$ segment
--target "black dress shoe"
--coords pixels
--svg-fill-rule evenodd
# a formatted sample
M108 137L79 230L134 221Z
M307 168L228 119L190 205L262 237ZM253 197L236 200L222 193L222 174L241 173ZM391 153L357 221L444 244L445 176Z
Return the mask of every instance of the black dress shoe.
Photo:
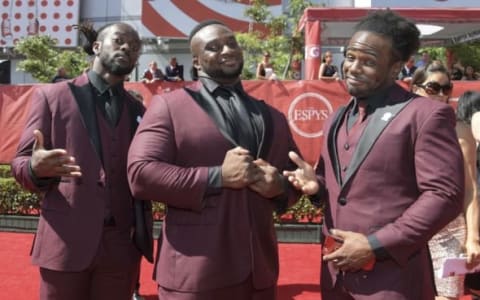
M139 291L134 291L134 293L132 299L133 300L144 300L146 299L137 292Z

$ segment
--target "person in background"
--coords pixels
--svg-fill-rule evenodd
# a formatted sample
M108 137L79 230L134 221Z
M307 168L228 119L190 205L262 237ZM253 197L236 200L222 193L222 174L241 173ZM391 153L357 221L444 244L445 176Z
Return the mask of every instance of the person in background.
M453 299L459 299L464 293L464 275L459 275L440 278L437 274L442 267L444 259L448 257L459 257L466 253L468 266L472 267L480 262L479 227L479 209L476 180L476 143L471 131L470 120L471 116L464 117L466 106L465 99L460 98L458 103L457 122L455 128L462 151L464 160L465 182L465 189L463 211L460 215L431 238L429 246L435 273L435 283L438 300ZM444 103L448 103L453 88L448 71L443 65L436 65L432 64L425 69L421 68L414 73L411 84L411 90L417 94Z
M479 154L480 130L480 93L476 91L467 91L461 95L458 100L457 111L457 118L458 122L463 122L470 125L470 127L475 143L477 158L475 169L477 175L476 180L477 192L478 190L478 184L480 183L479 162L480 158ZM472 296L472 300L480 300L480 272L470 274L465 275L465 290L469 292Z
M473 81L478 80L478 76L473 67L474 66L468 65L465 67L465 71L464 74L462 78L462 80Z
M57 71L56 75L52 78L51 83L56 83L61 81L68 80L69 78L67 75L67 73L64 67L61 67L57 69Z
M373 12L359 22L347 47L344 69L346 87L352 98L347 106L341 108L324 123L325 140L316 170L292 152L290 156L298 166L296 171L283 171L290 182L317 203L325 203L323 229L324 238L323 246L321 294L323 300L384 300L433 300L435 293L431 263L427 242L432 236L456 217L462 211L464 188L463 156L455 132L455 115L451 106L416 95L402 88L396 81L401 68L418 48L420 33L415 24L387 9Z
M415 65L417 68L426 67L430 64L430 56L428 52L427 51L423 51L422 53L421 51L421 59L418 60L415 64Z
M198 79L198 73L201 67L200 66L198 62L198 58L197 56L193 56L192 59L192 65L190 70L190 74L191 78L193 81L197 81Z
M318 79L325 80L340 80L340 78L337 67L333 64L333 56L331 52L332 51L326 51L323 56L321 66L320 64Z
M183 73L183 65L179 65L177 61L176 57L171 57L169 65L168 64L165 68L166 81L182 81L184 80Z
M140 54L141 42L139 35L130 25L123 23L112 23L94 31L92 27L83 32L87 38L89 53L95 56L91 70L69 81L38 87L32 97L32 105L15 157L12 162L12 172L17 181L26 189L43 194L41 213L31 255L33 264L40 267L40 300L87 300L104 299L131 300L142 253L152 260L151 237L152 223L145 220L151 212L143 202L136 201L129 190L126 173L127 152L137 124L137 120L144 112L143 106L126 91L123 85L125 76L133 70ZM150 248L143 252L144 242L149 244Z
M284 115L264 102L254 99L244 91L240 77L243 65L243 54L232 30L219 21L211 20L198 24L191 32L189 38L192 55L197 55L200 66L199 81L188 87L154 97L140 125L129 152L128 169L130 185L135 196L142 199L159 199L167 205L168 212L162 227L161 245L156 264L157 282L159 286L159 299L166 300L178 299L201 300L242 300L246 299L263 300L275 300L278 271L278 252L273 220L273 211L281 212L298 199L299 194L292 189L279 171L290 167L288 152L296 148Z
M147 83L152 83L157 81L161 81L165 79L165 77L161 70L159 69L156 61L151 61L149 64L148 70L147 68L142 75L141 81Z
M413 54L404 65L400 73L399 79L403 81L403 82L410 83L412 79L412 77L417 68L415 65L415 57Z
M256 75L256 79L261 80L275 80L277 79L276 75L274 71L273 65L270 61L271 54L267 51L266 50L263 54L263 58L261 62L257 64Z
M451 72L451 79L454 80L462 80L463 74L463 73L462 69L456 66L453 66L451 69L450 74Z

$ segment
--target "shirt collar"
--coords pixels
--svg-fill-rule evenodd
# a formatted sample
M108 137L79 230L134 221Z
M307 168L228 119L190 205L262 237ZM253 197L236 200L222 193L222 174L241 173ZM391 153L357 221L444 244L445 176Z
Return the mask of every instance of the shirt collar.
M379 91L376 93L366 98L361 99L355 98L353 98L353 103L352 114L356 114L358 111L358 101L362 101L366 103L366 113L368 114L373 113L376 109L384 106L387 101L387 97L389 93L393 86L393 85Z
M240 80L235 83L236 84L230 85L224 85L220 84L212 79L208 77L200 77L199 79L210 93L213 94L219 87L231 89L241 94L245 93L244 92L243 87Z
M119 82L119 83L112 86L109 85L99 74L92 70L89 70L87 74L89 80L93 87L97 90L100 95L102 95L110 89L115 93L117 94L119 89L123 88L123 81Z

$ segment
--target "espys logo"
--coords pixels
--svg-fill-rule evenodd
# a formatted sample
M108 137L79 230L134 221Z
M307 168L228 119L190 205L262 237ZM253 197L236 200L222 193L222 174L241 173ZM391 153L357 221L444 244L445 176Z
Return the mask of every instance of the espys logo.
M306 59L314 59L319 57L320 55L320 46L318 45L309 45L305 47L305 55Z
M308 92L300 95L295 98L290 105L288 111L288 118L290 126L295 132L301 136L308 138L315 138L323 135L323 123L333 111L333 109L328 99L318 93Z

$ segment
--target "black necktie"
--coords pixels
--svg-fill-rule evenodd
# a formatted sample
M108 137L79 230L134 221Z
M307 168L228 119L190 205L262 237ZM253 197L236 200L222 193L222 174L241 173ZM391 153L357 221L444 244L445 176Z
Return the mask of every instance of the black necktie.
M239 95L231 88L222 87L222 89L228 93L228 99L227 122L230 124L234 140L238 143L238 145L243 147L251 152L251 154L255 155L256 149L255 137L253 131L252 125L248 111Z
M108 90L107 98L105 102L105 108L106 118L110 124L114 127L116 126L119 118L119 103L117 96L113 93L112 89Z

